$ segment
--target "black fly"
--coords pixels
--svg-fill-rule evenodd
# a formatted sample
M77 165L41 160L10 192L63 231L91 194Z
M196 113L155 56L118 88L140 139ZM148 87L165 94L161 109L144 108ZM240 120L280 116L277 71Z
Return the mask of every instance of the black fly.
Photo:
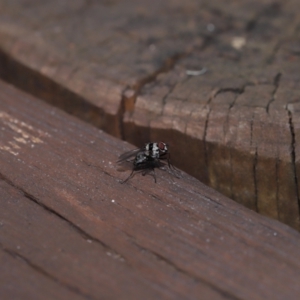
M117 162L120 166L121 165L129 164L132 170L131 174L125 179L122 183L126 182L135 175L134 172L141 172L143 176L153 171L153 176L156 183L156 179L155 168L159 168L167 165L162 161L167 161L169 168L171 168L170 159L170 154L168 150L168 145L163 142L151 142L144 145L144 147L132 150L128 152L123 153L119 158Z

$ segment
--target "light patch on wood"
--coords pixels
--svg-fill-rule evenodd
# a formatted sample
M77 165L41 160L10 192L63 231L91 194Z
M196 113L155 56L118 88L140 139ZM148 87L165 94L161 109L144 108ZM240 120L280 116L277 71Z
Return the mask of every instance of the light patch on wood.
M231 46L236 49L239 50L243 48L246 44L246 39L245 37L237 36L235 37L233 37L231 42Z
M10 144L12 148L16 149L20 149L20 145L19 147L14 141L10 141L9 144Z
M20 137L21 138L15 137L14 136L14 140L15 140L20 143L26 144L27 143L25 139Z
M4 144L0 144L0 149L8 152L16 156L20 153L15 150L20 150L21 146L28 145L33 148L35 144L43 144L41 137L49 136L51 135L39 129L37 129L30 125L16 118L5 112L0 111L0 121L4 126L2 126L2 130L6 131L5 127L11 129L15 134L15 136L10 137L14 140L9 140Z
M9 152L9 153L14 155L15 156L16 156L20 153L13 151L13 149L11 147L3 145L0 144L0 150L3 150Z

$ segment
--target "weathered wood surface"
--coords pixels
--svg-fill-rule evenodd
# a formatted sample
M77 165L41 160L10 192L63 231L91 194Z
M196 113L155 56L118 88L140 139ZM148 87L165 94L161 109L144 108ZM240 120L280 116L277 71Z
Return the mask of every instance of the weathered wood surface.
M128 175L117 171L115 161L120 153L129 149L129 145L43 102L0 82L0 264L0 299L10 299L234 299L298 299L300 291L300 234L284 224L260 215L229 199L184 173L180 179L162 170L157 171L158 181L156 185L151 176L136 176L126 184L119 183Z
M173 160L176 165L235 200L263 214L280 220L299 230L299 133L299 41L300 11L298 0L282 1L257 0L237 1L192 0L188 1L92 1L78 0L45 2L37 0L25 1L0 0L0 46L1 76L17 85L86 120L114 135L136 144L141 144L146 141L164 138L168 140L174 150ZM205 74L197 76L197 71L207 69Z
M53 286L58 285L64 294L73 293L79 297L101 298L100 296L116 296L127 295L128 299L139 298L145 295L151 298L159 295L192 298L199 293L208 297L221 298L226 296L248 298L250 285L255 292L249 299L260 294L256 289L262 278L273 285L281 277L288 278L289 284L280 282L281 296L293 287L298 264L287 270L286 252L298 259L297 249L299 234L275 222L263 218L242 208L190 178L181 180L159 177L159 184L154 184L152 178L134 178L128 185L121 185L118 179L123 177L112 164L119 153L126 149L125 145L90 127L85 125L2 84L1 91L1 241L2 256L8 266L2 274L6 278L6 274L27 279L40 275L33 286L23 283L31 298L38 290L42 294ZM277 290L267 284L262 286L262 296ZM20 293L19 286L11 282L6 292ZM279 264L284 264L271 277L269 268L276 269ZM21 265L17 272L14 264Z

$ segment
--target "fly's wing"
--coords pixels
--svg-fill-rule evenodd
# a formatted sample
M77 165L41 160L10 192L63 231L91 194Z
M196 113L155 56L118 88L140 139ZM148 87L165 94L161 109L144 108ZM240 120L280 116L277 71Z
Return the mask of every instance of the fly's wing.
M141 151L138 147L137 149L134 149L124 153L120 155L117 161L118 164L123 162L124 161L132 161L132 158L135 158L138 152Z
M134 149L130 151L124 153L120 155L117 161L118 167L118 169L117 170L121 172L131 170L133 169L133 161L140 150L139 147L138 149Z

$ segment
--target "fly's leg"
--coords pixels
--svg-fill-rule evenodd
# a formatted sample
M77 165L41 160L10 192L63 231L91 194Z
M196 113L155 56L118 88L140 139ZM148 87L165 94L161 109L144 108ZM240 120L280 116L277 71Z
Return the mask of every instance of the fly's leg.
M156 173L154 168L149 169L145 170L142 174L144 176L148 174L149 174L152 176L153 176L155 183L157 182L156 179ZM153 171L153 175L151 172L151 175L150 172Z
M123 181L120 183L122 184L126 183L129 179L133 178L137 173L142 173L143 177L144 176L148 174L152 171L154 172L154 176L153 174L149 174L152 175L154 178L156 184L156 177L155 170L153 169L148 169L146 170L132 170L131 174Z
M169 168L171 169L171 165L172 166L170 162L170 153L168 153L167 156L167 160Z
M125 183L131 178L135 175L134 172L134 170L132 170L131 174L123 181L120 183L124 184Z

